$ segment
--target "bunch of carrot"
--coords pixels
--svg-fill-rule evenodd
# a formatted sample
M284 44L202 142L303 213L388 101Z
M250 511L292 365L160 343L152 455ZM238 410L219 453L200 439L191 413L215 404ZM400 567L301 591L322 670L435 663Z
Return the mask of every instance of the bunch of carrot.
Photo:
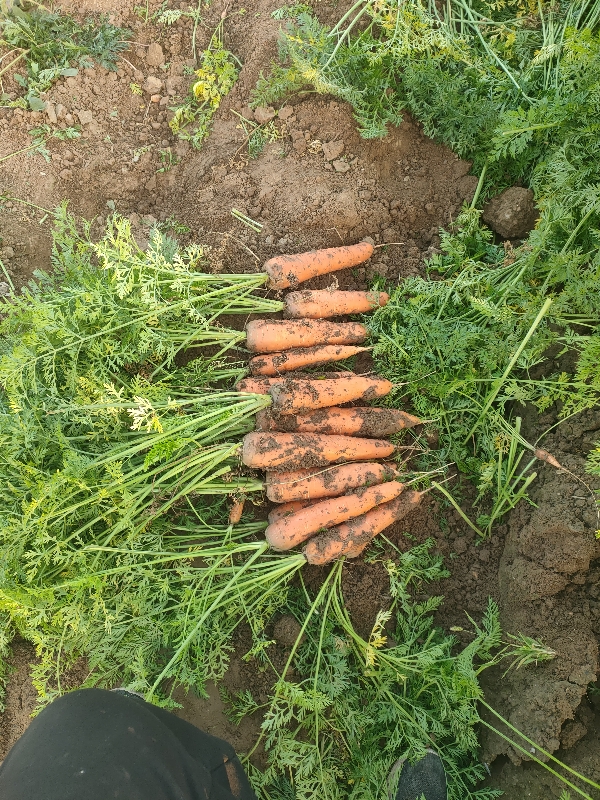
M315 291L292 291L285 297L284 321L253 320L246 327L246 347L254 354L249 361L250 376L237 383L237 391L271 395L272 407L257 414L256 431L245 436L241 455L245 466L266 471L267 497L280 505L271 512L265 538L273 549L284 552L306 542L303 552L309 563L322 565L341 557L358 557L373 537L418 505L423 493L406 491L393 464L387 462L397 450L385 437L421 423L416 417L398 410L365 406L344 407L347 403L370 401L388 394L393 385L385 379L346 372L318 375L298 372L307 367L322 366L364 352L368 329L358 322L331 322L330 318L363 313L389 302L387 293L331 290ZM264 264L273 289L293 288L307 279L366 261L374 251L372 245L363 242L356 245L275 258ZM231 522L240 519L242 504L238 501L231 510Z

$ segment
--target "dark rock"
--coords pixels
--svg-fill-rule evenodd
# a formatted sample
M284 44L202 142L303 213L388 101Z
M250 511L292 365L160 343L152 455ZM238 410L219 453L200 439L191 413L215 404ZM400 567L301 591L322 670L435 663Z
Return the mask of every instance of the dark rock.
M540 213L534 203L533 191L520 187L511 187L489 201L484 208L482 217L485 222L496 232L505 239L516 239L523 238L534 228Z

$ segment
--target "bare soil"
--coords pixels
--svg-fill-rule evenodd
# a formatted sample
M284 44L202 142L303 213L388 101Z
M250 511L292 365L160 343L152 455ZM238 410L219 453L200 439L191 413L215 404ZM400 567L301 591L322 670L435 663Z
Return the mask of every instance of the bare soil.
M245 6L219 0L203 12L196 47L203 49L223 14L226 45L243 63L238 82L217 113L210 137L199 152L173 137L168 126L169 109L183 99L190 84L192 20L184 17L170 27L147 24L134 12L134 0L87 0L62 5L70 13L104 12L133 31L133 42L113 74L97 66L54 84L47 98L61 115L55 124L46 114L0 108L0 159L30 144L29 130L46 122L55 130L80 121L83 137L72 141L47 140L52 159L48 163L39 155L19 155L0 162L0 254L16 287L25 285L36 269L50 269L50 210L67 198L72 212L89 220L96 235L113 209L130 217L141 244L155 221L175 223L181 239L210 244L214 261L228 271L256 271L266 259L281 253L353 243L368 235L379 246L368 264L336 273L334 283L345 289L366 289L377 274L394 283L423 271L424 259L439 245L439 226L447 226L474 192L478 177L469 174L471 165L429 139L409 116L383 140L364 141L357 134L349 106L311 93L290 97L275 120L280 134L255 160L248 159L246 137L237 114L253 119L247 102L258 77L275 56L278 22L270 16L278 0L252 0ZM441 625L467 628L465 614L480 618L490 595L499 602L505 631L535 636L558 653L548 664L484 677L487 701L532 739L590 777L600 780L598 694L589 688L597 678L600 625L600 550L593 533L599 527L591 491L573 476L584 476L584 456L600 436L600 412L589 412L558 427L542 444L570 473L541 462L531 496L537 505L522 504L482 543L453 510L430 496L388 534L402 548L432 536L452 575L433 590L446 598L438 616ZM504 789L507 800L558 798L562 786L485 727L482 731L483 755L491 770L490 784ZM30 672L36 656L31 645L18 640L13 646L13 671L8 684L5 713L0 716L0 760L24 730L36 705ZM378 610L389 602L387 578L381 569L358 559L345 567L344 586L352 618L359 631L368 635ZM217 687L211 687L209 700L178 694L181 715L212 733L229 739L240 753L250 748L258 720L246 720L237 728L226 720ZM247 633L240 629L225 686L231 692L249 688L259 702L266 699L273 677L240 658L248 649ZM283 618L274 622L275 658L284 661L294 635L293 621ZM131 84L143 87L151 75L162 82L159 102L132 91ZM531 440L556 420L551 412L543 420L526 417ZM263 224L260 235L231 217L233 207ZM343 12L336 2L322 2L317 9L322 20L335 19ZM165 64L153 67L146 61L150 43L161 45ZM62 687L76 686L86 672L65 677ZM307 581L319 581L323 568L307 567ZM332 278L314 279L307 288L328 288ZM19 86L4 74L4 91L17 93ZM149 14L157 10L157 0L149 0ZM466 644L468 633L456 634Z

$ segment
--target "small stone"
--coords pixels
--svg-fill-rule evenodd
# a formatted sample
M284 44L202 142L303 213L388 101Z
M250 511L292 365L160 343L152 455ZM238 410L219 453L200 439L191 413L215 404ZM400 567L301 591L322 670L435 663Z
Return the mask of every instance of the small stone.
M9 284L3 281L1 282L0 283L0 296L5 296L10 294L11 290Z
M373 238L369 236L365 236L367 237L363 237L362 241L367 243L374 247L375 246L375 242Z
M57 119L62 119L66 116L67 112L67 110L65 106L61 104L57 104L55 110L56 115Z
M168 96L163 96L160 101L160 106L163 106L161 107L167 106L170 100L170 97Z
M144 85L144 90L147 94L152 95L158 94L163 87L163 83L160 79L155 76L150 75L147 78Z
M1 254L2 258L6 260L12 259L15 255L14 250L12 247L8 246L2 249Z
M279 119L284 121L293 115L294 112L292 107L289 106L285 106L279 110L278 115Z
M332 141L323 143L322 148L324 156L327 161L333 161L338 158L344 151L345 146L343 141L337 140L339 141ZM334 166L335 169L335 163Z
M60 171L59 176L61 179L66 180L70 179L72 177L72 173L70 169L64 169Z
M74 117L69 113L66 113L65 116L65 122L69 125L73 125L74 121Z
M158 104L161 100L161 95L159 94L152 94L150 98L151 102L156 103Z
M333 167L337 172L341 173L345 173L350 169L350 165L346 162L341 160L334 160L333 163Z
M467 543L465 537L460 537L455 540L453 547L455 553L459 555L463 554L467 549Z
M165 61L163 50L160 44L156 43L151 43L147 50L146 57L146 61L149 66L161 66Z
M151 125L152 129L155 130L156 130L160 129L161 125L161 123L157 122L152 122Z
M274 242L274 237L271 235L270 235L265 238L265 244L268 246L272 246Z
M88 110L82 110L77 112L76 112L79 120L82 125L89 124L93 122L93 115L92 111Z
M46 102L45 111L49 121L52 125L57 123L57 116L54 104L50 103L51 102Z
M267 123L275 117L277 113L273 107L264 107L258 106L254 111L254 117L260 126L261 125Z

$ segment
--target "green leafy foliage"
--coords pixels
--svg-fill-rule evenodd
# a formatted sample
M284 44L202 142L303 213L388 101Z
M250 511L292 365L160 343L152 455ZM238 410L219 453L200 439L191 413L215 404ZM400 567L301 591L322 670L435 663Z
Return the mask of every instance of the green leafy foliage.
M478 680L481 671L504 659L534 661L530 653L543 647L520 636L516 647L503 643L497 605L491 603L480 625L473 623L472 643L456 653L456 640L433 626L432 614L442 600L438 596L418 601L413 598L427 584L445 576L440 557L431 557L432 540L383 562L391 580L392 608L378 615L368 640L360 637L353 627L343 600L340 564L336 566L312 605L305 591L289 591L288 610L304 625L288 663L276 684L262 724L262 738L269 762L265 771L251 773L260 797L284 796L304 800L315 797L361 800L378 800L386 795L386 779L392 765L401 755L417 761L433 745L445 763L450 800L489 800L501 794L496 790L475 788L486 772L477 759L478 700L482 695ZM236 717L256 711L257 705L247 691L234 701ZM552 658L550 651L540 658ZM293 678L286 673L293 666Z
M266 545L254 539L266 525L245 520L234 530L225 523L228 497L262 489L260 482L243 474L237 454L241 435L252 429L255 412L269 403L267 398L217 388L243 374L240 364L224 362L224 356L244 335L219 325L219 315L281 308L281 304L253 294L265 276L217 275L200 269L209 266L205 250L197 244L180 251L176 242L155 229L146 252L137 247L127 220L115 216L108 223L104 237L95 244L63 209L57 213L51 275L39 273L27 290L5 302L0 329L0 432L1 452L0 571L0 612L9 632L0 641L2 650L15 629L35 643L41 659L34 679L44 701L60 691L60 673L82 655L90 666L89 686L123 681L160 698L163 679L171 678L202 691L205 679L221 676L228 660L228 637L247 611L255 617L257 634L284 594L287 577L298 565L298 560L265 558ZM213 347L211 356L197 355L182 366L174 361L186 348Z
M42 110L45 104L39 94L45 91L60 77L77 75L78 68L93 66L94 60L107 69L116 70L116 59L119 53L126 49L131 34L128 30L114 26L104 19L87 19L83 24L60 12L50 12L41 7L25 11L15 5L7 14L0 13L0 42L16 50L26 68L26 75L16 74L15 79L23 87L25 103L33 110Z

